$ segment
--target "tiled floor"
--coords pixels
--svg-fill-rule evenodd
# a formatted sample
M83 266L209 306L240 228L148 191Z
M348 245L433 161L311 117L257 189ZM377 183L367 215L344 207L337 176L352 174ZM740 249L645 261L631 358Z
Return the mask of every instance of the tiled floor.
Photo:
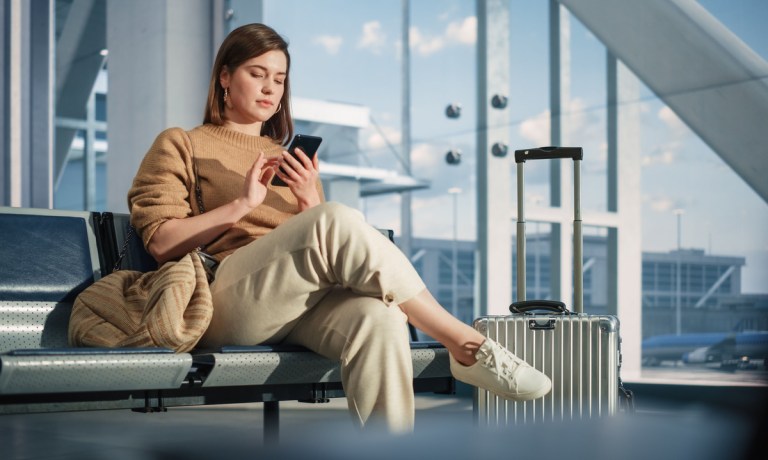
M0 415L0 459L124 459L267 458L256 454L270 448L263 446L263 416L261 403L189 408L171 408L167 412L146 414L123 410L16 415ZM334 399L325 404L310 404L294 402L281 402L280 419L280 451L289 447L312 450L314 445L320 446L331 440L342 440L345 436L359 439L361 433L353 428L344 399ZM437 396L418 396L417 401L417 428L448 419L459 425L472 426L471 399Z
M124 410L0 416L0 459L63 459L94 460L178 459L183 460L212 459L356 459L419 460L478 459L566 459L570 460L637 459L649 460L724 459L733 460L759 458L768 451L763 450L755 457L755 439L765 439L765 434L755 436L766 426L759 427L755 422L699 407L639 411L633 415L622 414L597 420L515 426L507 429L474 427L471 398L446 396L418 396L415 434L397 437L361 432L352 428L345 401L337 399L325 404L281 403L281 441L279 446L265 446L263 442L261 404L169 409L166 413L144 414Z

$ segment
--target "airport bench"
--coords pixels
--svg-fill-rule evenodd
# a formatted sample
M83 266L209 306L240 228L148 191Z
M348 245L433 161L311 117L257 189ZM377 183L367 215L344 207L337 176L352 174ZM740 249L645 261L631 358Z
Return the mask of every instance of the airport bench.
M324 402L331 398L344 396L338 363L300 347L278 346L225 347L215 350L194 350L189 353L176 353L169 349L153 348L71 348L67 342L68 321L74 300L80 292L111 270L126 240L129 216L121 214L16 208L0 208L0 413L17 413L117 409L129 409L145 412L164 411L170 407L256 402L263 402L265 441L275 441L279 433L279 401ZM411 350L414 369L414 388L416 392L450 393L454 391L446 349L435 342L417 342L413 329ZM144 251L139 238L131 238L121 268L145 271L157 268L154 260Z

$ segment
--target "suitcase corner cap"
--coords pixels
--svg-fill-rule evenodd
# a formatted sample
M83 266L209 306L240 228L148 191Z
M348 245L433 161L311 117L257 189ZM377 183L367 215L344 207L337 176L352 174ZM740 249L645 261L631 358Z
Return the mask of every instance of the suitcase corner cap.
M604 332L611 333L618 332L620 324L619 319L615 316L605 316L601 318L600 325L600 329Z

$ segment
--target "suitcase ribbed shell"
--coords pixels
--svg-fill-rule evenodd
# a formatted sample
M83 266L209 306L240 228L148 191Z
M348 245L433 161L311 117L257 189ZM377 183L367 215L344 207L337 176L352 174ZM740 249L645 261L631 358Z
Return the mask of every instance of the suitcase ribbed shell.
M505 425L523 423L597 417L616 413L618 401L620 355L619 344L619 322L615 316L578 314L514 314L507 316L489 316L478 318L474 323L474 327L486 336L499 342L521 358L550 377L553 383L552 391L544 397L533 401L519 402L507 401L481 389L476 389L475 414L480 425Z

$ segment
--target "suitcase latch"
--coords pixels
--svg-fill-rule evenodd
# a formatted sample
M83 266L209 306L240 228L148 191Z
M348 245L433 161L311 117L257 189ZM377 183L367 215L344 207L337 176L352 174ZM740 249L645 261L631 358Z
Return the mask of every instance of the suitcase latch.
M555 319L548 318L544 319L530 319L528 322L529 329L534 330L548 330L555 329Z

